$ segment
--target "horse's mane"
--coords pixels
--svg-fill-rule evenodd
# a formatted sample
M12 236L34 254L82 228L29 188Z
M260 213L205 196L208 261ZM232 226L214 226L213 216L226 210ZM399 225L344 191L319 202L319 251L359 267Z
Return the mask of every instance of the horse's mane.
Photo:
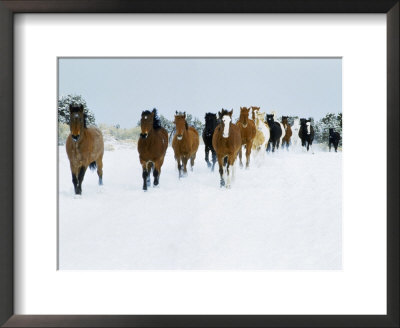
M220 119L225 115L229 115L230 111L227 110L222 108L221 112L219 112Z
M142 116L145 115L151 115L149 114L154 113L153 124L153 129L157 130L161 128L162 127L161 124L160 117L159 119L158 113L156 108L154 108L151 112L148 110L142 112Z

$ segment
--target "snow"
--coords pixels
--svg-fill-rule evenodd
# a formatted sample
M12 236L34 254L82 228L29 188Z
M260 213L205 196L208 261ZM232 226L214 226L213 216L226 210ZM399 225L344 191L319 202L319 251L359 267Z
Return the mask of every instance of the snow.
M256 270L274 269L297 270L339 270L342 264L341 185L341 152L333 153L322 151L327 147L314 147L315 155L301 151L280 151L273 154L260 154L253 156L248 171L235 166L236 175L231 189L219 188L218 163L213 173L208 169L204 160L204 146L200 144L193 172L189 171L188 177L179 180L172 148L168 148L158 188L151 187L146 193L142 191L142 175L135 144L107 140L105 149L103 186L98 186L97 172L87 171L82 188L82 196L75 196L69 167L69 163L64 146L59 146L59 265L62 270L106 269L117 270L123 269Z

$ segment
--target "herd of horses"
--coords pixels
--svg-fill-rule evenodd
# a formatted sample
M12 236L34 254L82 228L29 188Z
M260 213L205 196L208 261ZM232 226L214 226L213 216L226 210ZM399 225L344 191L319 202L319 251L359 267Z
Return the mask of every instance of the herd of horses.
M236 123L232 122L233 110L222 109L218 114L212 113L205 113L205 126L202 136L205 147L205 160L208 166L213 170L217 161L219 166L220 186L230 188L236 158L239 157L240 166L243 167L242 152L244 145L246 160L245 167L249 168L251 151L259 151L273 152L280 147L288 149L290 145L296 146L300 144L312 152L312 145L314 138L314 130L310 119L295 120L292 126L288 123L288 116L283 116L281 122L277 120L275 112L268 114L260 112L260 107L250 107L240 107L240 116ZM101 131L95 127L87 127L83 105L70 105L70 133L66 142L66 148L72 175L72 180L76 194L82 194L82 182L87 168L97 169L100 185L102 184L104 143ZM142 168L143 190L147 190L151 183L149 176L153 173L153 186L159 185L161 171L168 145L168 131L162 127L156 108L151 111L146 110L142 112L140 121L141 131L137 146L140 161ZM174 117L175 131L172 141L172 146L180 178L187 175L187 165L189 161L192 171L199 144L199 135L196 129L188 124L186 118L186 112L176 112ZM333 144L336 152L340 139L340 134L329 128L329 152ZM209 158L211 152L211 163Z

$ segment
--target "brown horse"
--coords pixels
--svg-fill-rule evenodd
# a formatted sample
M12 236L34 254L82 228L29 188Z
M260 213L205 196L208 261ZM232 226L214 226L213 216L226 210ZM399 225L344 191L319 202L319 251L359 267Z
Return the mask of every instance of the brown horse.
M249 119L250 108L244 107L240 107L240 116L239 120L236 124L240 129L242 146L240 147L239 156L240 162L240 166L243 167L242 160L242 147L244 145L246 149L246 168L249 168L250 157L253 141L256 135L256 129L254 121Z
M70 115L70 134L66 141L66 149L70 164L72 176L72 180L76 194L82 194L82 184L87 168L95 169L97 165L97 172L99 179L99 185L102 185L103 165L102 160L104 152L104 145L102 133L97 127L86 127L86 116L84 113L83 105L69 105Z
M176 134L175 135L172 142L172 147L174 150L175 158L178 164L179 178L187 175L187 163L190 158L191 170L193 170L194 162L199 145L199 135L197 131L194 127L188 125L186 121L186 113L180 113L176 112L174 123L175 123ZM183 165L183 174L182 171L182 163Z
M168 132L163 128L161 126L160 120L157 114L157 110L153 108L153 111L143 111L141 115L141 130L140 137L138 141L138 145L139 159L142 166L143 190L146 191L148 186L150 186L150 177L151 169L153 169L153 187L159 185L159 178L161 173L161 169L168 145Z
M282 116L282 124L286 133L282 140L282 149L286 144L286 148L288 149L290 144L290 140L292 135L292 132L290 124L288 122L288 117L286 116Z
M229 111L222 109L222 111L218 113L220 119L222 123L217 126L214 132L213 137L213 146L216 152L219 164L220 182L221 187L225 186L224 172L226 168L227 179L226 183L226 187L230 188L231 179L230 168L232 165L232 170L236 158L239 151L242 145L241 138L240 128L231 122L232 118L233 110Z

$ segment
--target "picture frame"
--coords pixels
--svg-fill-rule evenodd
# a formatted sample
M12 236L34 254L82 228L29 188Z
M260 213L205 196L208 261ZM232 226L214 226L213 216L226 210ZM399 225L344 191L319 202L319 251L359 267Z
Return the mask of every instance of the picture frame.
M175 326L179 327L196 326L298 327L303 326L316 327L339 326L364 327L399 327L399 322L399 207L398 203L399 193L399 57L399 17L400 5L398 0L370 0L366 1L358 0L342 2L337 1L313 0L307 2L296 0L272 1L193 1L187 2L179 0L165 2L161 0L137 1L109 0L78 1L54 1L48 0L36 1L2 0L0 4L0 80L0 105L2 117L0 121L0 146L3 151L0 160L0 205L1 213L0 225L0 323L6 327L58 327L62 326L75 327L108 327ZM14 160L14 134L19 132L14 130L13 97L13 15L17 13L386 13L387 17L387 150L387 191L387 315L370 315L366 316L354 315L295 315L291 316L273 315L232 316L224 315L151 315L147 316L141 315L96 315L92 316L80 315L14 315L14 262L13 258L14 240L13 236L14 200Z

